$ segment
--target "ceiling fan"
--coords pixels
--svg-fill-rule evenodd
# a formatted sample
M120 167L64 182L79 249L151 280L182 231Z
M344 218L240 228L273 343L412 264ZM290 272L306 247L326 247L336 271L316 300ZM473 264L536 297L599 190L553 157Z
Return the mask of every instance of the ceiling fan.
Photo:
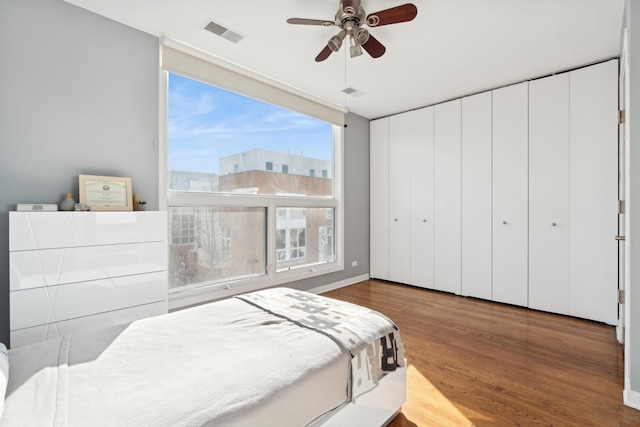
M341 0L334 21L313 19L291 18L286 21L290 24L329 26L337 26L342 30L336 35L330 38L327 44L315 59L316 63L326 60L332 52L337 52L340 48L344 39L349 37L350 47L350 56L355 57L362 54L362 47L372 58L380 58L387 49L362 26L365 22L369 27L375 27L411 21L417 16L417 8L412 2L366 15L360 0Z

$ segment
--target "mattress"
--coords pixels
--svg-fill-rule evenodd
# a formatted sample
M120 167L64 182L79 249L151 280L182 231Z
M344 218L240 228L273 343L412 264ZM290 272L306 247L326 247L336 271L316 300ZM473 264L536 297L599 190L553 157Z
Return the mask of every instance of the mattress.
M331 336L308 327L301 327L301 323L238 298L232 298L169 314L137 321L129 325L107 329L93 334L67 337L9 350L10 372L4 411L0 426L28 425L33 426L144 426L254 426L258 425L303 426L311 424L322 415L335 410L352 399L353 356L347 348Z

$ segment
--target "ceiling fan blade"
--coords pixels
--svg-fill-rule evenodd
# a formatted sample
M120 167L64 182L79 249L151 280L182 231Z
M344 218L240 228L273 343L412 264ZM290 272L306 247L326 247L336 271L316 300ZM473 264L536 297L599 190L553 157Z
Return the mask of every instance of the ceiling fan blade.
M417 15L417 8L413 3L408 3L403 5L369 14L366 19L367 25L373 27L412 21Z
M333 52L331 48L330 48L328 44L316 57L315 60L317 62L321 62L327 59L331 54Z
M335 25L335 21L321 20L314 19L296 18L289 18L291 19L287 19L287 23L291 24L304 25L314 25L327 26L331 26Z
M360 0L342 0L342 8L345 13L348 13L354 15L357 13L360 7Z
M383 45L376 39L370 34L368 40L362 46L369 54L372 58L379 58L385 53L386 49L384 45Z

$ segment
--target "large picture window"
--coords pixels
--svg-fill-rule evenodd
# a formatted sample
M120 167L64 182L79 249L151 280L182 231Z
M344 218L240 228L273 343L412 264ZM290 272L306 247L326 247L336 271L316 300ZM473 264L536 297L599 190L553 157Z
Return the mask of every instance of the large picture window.
M170 222L169 256L170 292L176 293L202 288L213 291L249 283L262 282L266 286L302 278L300 273L315 275L335 270L340 267L336 249L335 222L341 207L336 177L340 162L341 128L329 123L235 93L174 73L168 73L167 200Z

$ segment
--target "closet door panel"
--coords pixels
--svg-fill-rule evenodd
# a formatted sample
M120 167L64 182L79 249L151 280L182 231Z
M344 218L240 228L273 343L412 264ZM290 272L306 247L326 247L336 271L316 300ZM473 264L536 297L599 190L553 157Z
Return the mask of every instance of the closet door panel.
M461 103L459 99L435 106L434 118L435 190L435 236L434 279L435 289L459 294L461 290Z
M389 199L389 147L388 118L370 121L370 277L387 280L389 273L388 265L389 255Z
M528 305L528 82L493 90L492 98L493 108L493 167L492 260L492 300L523 306Z
M530 219L529 282L529 307L561 314L569 313L569 147L569 74L566 73L531 81L529 94L530 108L529 160L530 170L529 205Z
M433 107L429 107L407 113L410 122L414 130L411 147L411 259L411 285L434 289L434 158L434 150L433 131L434 111Z
M411 280L411 221L410 217L411 199L411 147L415 134L414 128L411 122L412 116L407 113L389 117L389 264L389 280L408 284Z
M617 297L617 242L613 237L617 232L617 167L618 163L617 142L618 123L617 116L617 59L570 72L570 150L571 155L570 174L570 236L571 242L570 265L570 315L616 325L618 320Z
M461 153L462 184L461 213L461 294L489 300L492 296L491 275L492 221L491 217L492 207L492 122L491 115L492 105L491 91L463 98L461 102L462 114Z

